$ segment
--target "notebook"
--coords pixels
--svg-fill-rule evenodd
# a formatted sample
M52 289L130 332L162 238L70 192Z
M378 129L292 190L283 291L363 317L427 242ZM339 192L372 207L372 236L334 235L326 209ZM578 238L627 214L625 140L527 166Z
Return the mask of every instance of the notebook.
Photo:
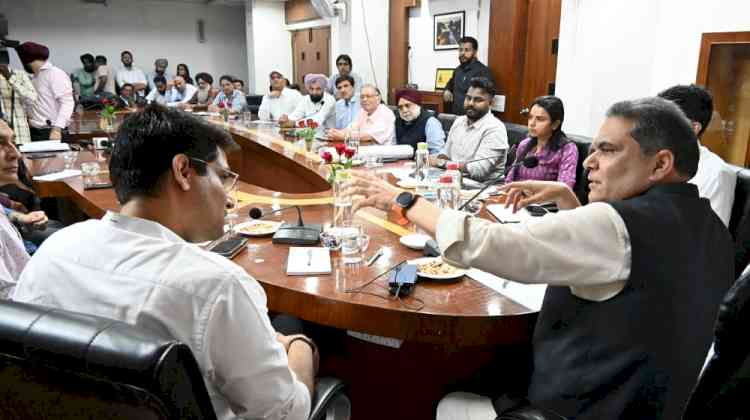
M66 151L70 150L69 144L56 140L48 140L46 141L39 141L23 144L18 147L19 151L23 153L50 152Z
M290 247L287 262L287 275L307 275L330 274L332 270L330 252L328 248L322 247Z

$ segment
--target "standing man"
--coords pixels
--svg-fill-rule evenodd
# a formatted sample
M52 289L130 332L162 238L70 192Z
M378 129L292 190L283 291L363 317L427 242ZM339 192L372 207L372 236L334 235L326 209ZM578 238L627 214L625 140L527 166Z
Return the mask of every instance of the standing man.
M17 51L26 71L33 74L32 81L38 96L36 101L31 102L27 100L25 104L29 119L30 127L30 136L32 141L43 140L62 140L63 130L67 127L72 115L75 106L71 81L69 76L63 71L48 61L49 51L47 47L33 42L25 42L18 47Z
M436 158L430 157L431 164L438 167L444 167L448 160L459 163L459 169L471 179L481 182L497 180L504 174L506 156L508 149L507 132L504 124L490 112L490 105L495 93L494 85L489 79L482 77L475 77L469 81L469 89L464 99L464 106L467 114L457 118L451 127L445 145ZM466 163L478 159L482 160Z
M282 116L286 118L294 111L297 105L302 98L301 92L287 88L286 81L279 72L273 71L270 76L270 89L269 93L263 96L258 112L259 119L266 121L278 121Z
M197 91L197 88L191 84L188 84L182 76L175 76L173 83L174 86L169 91L167 106L172 107L176 107L183 109L189 106L189 102L193 97Z
M284 127L294 127L298 120L302 120L313 119L318 125L316 135L322 137L327 129L335 127L335 99L329 93L325 91L327 84L327 80L325 76L321 74L307 74L304 79L304 83L308 94L301 99L293 112L286 118L280 118L279 123Z
M359 96L363 84L363 80L361 76L354 72L352 72L352 61L350 56L346 54L340 54L336 60L336 65L339 72L333 73L328 81L326 91L330 94L336 96L338 99L337 93L336 82L340 76L350 76L355 80L353 85L355 89L354 95Z
M106 57L102 55L98 55L95 59L97 69L96 73L97 77L97 85L95 91L98 94L105 92L114 95L115 93L115 76L110 66L108 66Z
M464 97L468 90L470 80L475 77L484 77L491 81L494 86L494 79L488 67L479 61L476 56L478 49L478 42L475 38L466 36L460 39L459 58L460 64L454 71L453 76L448 82L444 91L444 102L452 102L451 112L456 115L464 115Z
M357 117L361 110L359 95L355 95L355 89L356 83L351 75L340 76L336 81L336 88L338 93L337 97L339 98L336 103L335 111L336 115L336 123L335 128L341 130L349 126Z
M159 76L164 77L167 81L167 86L170 87L174 79L174 76L166 71L168 67L168 60L165 58L160 58L155 60L154 67L155 67L154 71L148 74L148 82L149 90L153 90L156 86L154 81L155 77Z
M83 67L71 74L71 80L74 91L74 98L78 103L83 98L94 95L96 89L97 81L96 70L97 70L94 57L92 54L87 53L80 56L80 60L83 66Z
M117 87L121 89L126 84L131 84L136 95L141 97L145 96L145 91L148 85L147 78L143 70L133 65L133 57L131 52L126 50L121 53L121 61L124 66L117 71L116 78Z
M0 97L2 97L2 101L0 101L0 109L3 119L8 122L15 134L15 143L21 144L31 142L31 138L27 118L27 114L23 104L28 103L34 103L37 99L37 93L31 80L26 72L17 70L11 70L8 65L0 65Z

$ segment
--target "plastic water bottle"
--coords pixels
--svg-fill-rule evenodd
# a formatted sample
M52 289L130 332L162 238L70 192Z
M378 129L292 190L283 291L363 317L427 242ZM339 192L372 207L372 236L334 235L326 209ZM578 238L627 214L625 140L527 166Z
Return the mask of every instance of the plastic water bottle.
M416 167L415 168L415 175L416 179L421 180L426 180L429 172L429 155L428 146L426 142L421 142L417 144L417 150L415 156Z
M450 175L453 180L454 186L456 186L460 192L462 185L462 174L459 170L459 164L456 162L448 162L446 165L446 170L444 175Z
M459 207L460 189L455 186L453 178L449 175L444 174L439 180L437 191L439 207L445 209L456 209Z

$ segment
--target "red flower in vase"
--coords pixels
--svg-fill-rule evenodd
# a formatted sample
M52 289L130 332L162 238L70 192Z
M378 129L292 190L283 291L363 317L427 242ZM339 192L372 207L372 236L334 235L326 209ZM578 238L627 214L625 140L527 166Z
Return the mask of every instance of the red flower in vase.
M342 156L344 154L346 147L346 145L342 143L336 143L335 145L334 143L334 147L336 151L336 153L340 156Z
M356 150L353 148L345 148L344 153L345 156L349 159L351 159L355 154Z
M331 153L327 151L321 153L321 157L325 162L329 164L332 163L333 159L333 157Z
M105 105L105 106L110 104L110 103L109 99L105 98L104 97L101 101L102 104Z
M220 109L224 109L226 107L224 102L222 101L223 102L219 102L218 106Z
M299 120L297 124L298 127L300 128L304 128L306 127L305 120Z
M306 122L307 127L313 128L317 128L318 124L312 119L307 119Z

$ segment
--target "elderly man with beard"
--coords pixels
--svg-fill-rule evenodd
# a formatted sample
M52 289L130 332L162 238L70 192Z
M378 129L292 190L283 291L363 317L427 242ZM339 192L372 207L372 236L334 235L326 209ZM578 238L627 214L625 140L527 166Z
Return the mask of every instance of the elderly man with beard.
M305 87L309 94L302 97L294 111L288 116L282 115L278 122L284 127L293 127L298 120L302 120L313 119L317 124L317 136L323 136L326 129L335 128L335 99L328 93L324 91L327 84L327 80L325 76L321 74L307 74L304 79Z
M426 141L428 145L429 153L436 154L444 147L445 141L445 133L440 123L430 111L421 107L422 101L421 95L418 90L407 88L401 88L396 90L395 97L397 102L399 113L395 123L396 137L397 144L407 144L411 146L416 150L417 143Z

